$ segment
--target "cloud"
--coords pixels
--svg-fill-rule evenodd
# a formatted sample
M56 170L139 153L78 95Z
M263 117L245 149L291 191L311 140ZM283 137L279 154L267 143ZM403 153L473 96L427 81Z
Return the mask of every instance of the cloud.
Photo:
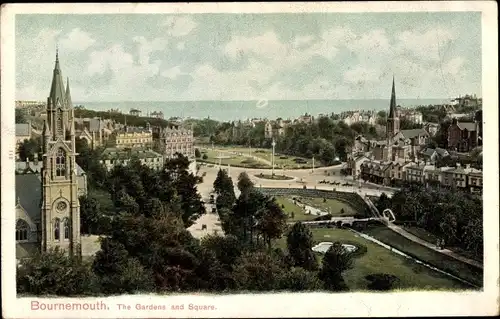
M84 31L79 28L75 28L67 34L61 39L60 39L59 43L61 47L64 51L83 51L87 49L93 45L97 41L92 38L90 34Z
M196 28L198 24L189 16L169 16L163 21L162 26L167 27L167 33L171 36L176 37L180 37L185 36L189 34Z
M422 31L414 31L416 30L402 32L396 35L396 41L395 50L402 54L406 54L423 60L438 60L442 58L453 41L457 39L457 36L452 29L445 29L442 27L437 27Z
M182 73L179 66L176 66L162 72L161 73L162 76L171 79L176 79L179 75L183 74Z
M368 68L361 66L357 66L349 70L344 73L344 78L345 82L352 84L361 85L365 84L368 82L374 82L379 80L379 76L380 74L378 70L372 68Z
M180 50L184 50L185 48L185 43L183 42L179 42L176 46L177 49Z

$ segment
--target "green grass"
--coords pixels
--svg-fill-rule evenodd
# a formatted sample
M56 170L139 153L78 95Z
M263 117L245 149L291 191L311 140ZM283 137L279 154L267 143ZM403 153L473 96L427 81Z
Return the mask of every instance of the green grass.
M283 175L278 175L264 174L255 175L255 176L262 179L280 180L291 180L294 178L289 176Z
M199 161L217 164L221 163L224 167L225 166L229 165L237 167L260 168L272 168L265 163L252 158L247 156L242 156L235 154L231 154L224 152L218 152L217 150L213 150L209 149L210 150L203 150L202 154L208 155L206 159L200 158ZM218 159L219 155L223 157L222 159Z
M308 168L312 168L312 159L305 158L296 156L287 155L275 153L275 168L281 169L284 165L286 170L287 169ZM271 163L272 157L272 149L254 148L234 147L230 147L216 146L220 149L229 152L233 152L242 153L244 157L249 155L261 158ZM299 158L308 162L306 163L295 163L294 160L295 158ZM314 164L318 168L324 166L317 159ZM281 157L287 157L285 158L279 158Z
M404 227L405 230L414 235L428 242L433 244L437 243L437 241L438 237L434 235L422 228L414 226L407 226L409 227Z
M355 209L349 205L341 201L333 199L328 199L324 202L323 198L314 198L300 197L301 202L305 204L330 213L334 216L342 217L345 216L353 216L357 213ZM341 214L341 209L344 209L344 214Z
M370 227L363 232L401 251L422 261L452 274L479 286L482 286L483 280L482 270L440 253L414 242L395 232L383 226L376 227Z
M365 254L355 258L353 268L344 273L344 277L349 288L354 291L366 290L369 282L365 278L368 274L383 273L391 274L398 277L400 281L398 289L452 290L469 288L460 282L427 268L388 250L372 242L357 236L351 231L345 229L327 228L321 228L319 229L311 229L315 243L327 241L335 242L352 243L356 245L365 246L367 250ZM286 236L275 242L277 247L286 248Z
M292 216L291 215L293 211L294 217L293 219L290 217L288 221L308 221L313 220L313 219L318 216L313 215L305 214L305 210L300 207L296 205L290 200L288 198L282 197L275 197L276 201L280 206L284 206L283 211L288 214L288 216Z
M306 198L300 197L301 203L309 206L317 208L324 211L328 211L335 217L344 217L353 216L357 213L355 209L349 205L341 201L333 199L328 199L324 203L322 198ZM316 215L306 214L303 208L293 203L292 197L283 197L279 196L275 197L278 204L284 206L284 210L290 217L292 212L294 213L294 218L289 218L289 221L310 221L319 216ZM341 209L344 209L344 214L340 214Z

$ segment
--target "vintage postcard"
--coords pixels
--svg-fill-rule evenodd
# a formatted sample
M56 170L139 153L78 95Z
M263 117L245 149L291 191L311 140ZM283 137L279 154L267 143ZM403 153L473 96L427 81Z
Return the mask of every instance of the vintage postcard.
M342 317L495 315L499 309L498 90L497 3L476 1L428 2L85 4L9 4L1 7L1 107L2 316L9 318Z

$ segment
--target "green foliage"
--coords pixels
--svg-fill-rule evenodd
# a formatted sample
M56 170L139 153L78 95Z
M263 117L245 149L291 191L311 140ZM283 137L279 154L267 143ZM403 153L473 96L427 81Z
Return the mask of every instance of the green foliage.
M322 266L318 277L323 281L325 289L336 291L342 291L348 289L342 276L343 272L349 269L353 266L353 261L352 254L347 251L340 242L334 242L327 252L326 252L322 261Z
M113 200L118 211L128 212L133 215L142 214L148 217L162 215L167 211L180 217L186 227L191 226L200 215L205 213L205 208L201 196L197 191L197 187L200 177L194 175L188 171L189 161L186 157L179 155L175 158L171 159L165 163L165 169L159 172L137 162L132 161L125 167L116 165L110 173L107 183Z
M100 287L102 292L110 294L116 294L131 293L145 291L150 291L154 288L153 277L151 271L144 268L136 258L130 257L123 244L112 240L108 238L103 238L101 244L101 250L97 253L93 263L93 271L99 279Z
M42 154L42 141L41 137L37 138L31 138L20 143L19 148L19 156L22 161L24 161L27 159L31 160L31 161L35 160L35 156L38 156L37 160L42 160L41 156Z
M80 218L81 224L80 229L82 234L103 234L102 230L101 223L106 221L103 217L98 200L92 197L84 196L79 197L80 207Z
M27 123L26 114L24 110L17 108L15 110L15 122L16 124L21 123Z
M390 207L398 220L403 222L408 221L415 221L419 227L426 229L427 231L444 240L447 246L457 246L468 251L478 257L483 256L483 238L482 240L483 228L480 226L483 222L483 204L481 198L471 194L439 187L435 188L425 188L421 186L413 185L408 185L395 192L392 198L383 198L381 203L376 204L381 208L386 208Z
M271 241L275 239L281 238L287 226L286 221L287 221L287 217L280 206L276 203L274 199L268 199L263 208L257 211L256 217L257 221L256 226L257 231L261 234L269 249L271 249Z
M311 230L306 226L300 222L296 222L289 231L287 235L287 243L288 251L293 261L294 266L301 267L307 270L316 270L318 267L317 261L314 254L312 250L313 243L313 239Z
M237 186L241 193L248 193L254 186L253 182L250 179L247 173L243 171L243 173L242 171L238 177L238 179Z
M323 284L319 279L316 272L308 271L300 267L294 267L289 270L283 273L279 281L278 288L279 290L294 291L309 291L320 290L323 288Z
M195 156L196 158L200 158L201 156L200 150L197 148L195 148Z
M87 176L87 181L90 188L95 188L100 189L105 188L105 184L108 176L108 173L104 166L99 162L100 160L101 149L94 149L90 148L88 144L86 139L75 139L76 146L75 144L76 151L78 155L76 159L77 164L84 170Z
M237 262L233 274L238 288L242 290L257 291L269 291L276 290L279 286L282 277L285 270L283 262L273 254L258 251L256 252L249 252L242 255Z
M399 283L399 278L393 275L389 274L379 273L375 273L377 274L373 274L366 276L366 279L370 282L367 287L367 288L371 290L382 291L388 291L397 288L397 284Z
M17 270L17 292L35 295L47 295L70 296L88 294L96 291L96 281L89 264L85 263L74 257L69 256L63 251L56 248L43 253L37 254L30 259L22 260Z

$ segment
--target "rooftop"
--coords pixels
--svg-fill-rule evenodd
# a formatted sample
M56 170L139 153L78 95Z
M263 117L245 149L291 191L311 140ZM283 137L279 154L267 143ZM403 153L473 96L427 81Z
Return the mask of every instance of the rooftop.
M39 221L41 216L41 200L42 202L41 189L42 185L39 174L28 174L24 175L15 175L15 181L16 199L18 202L24 209L33 222Z

